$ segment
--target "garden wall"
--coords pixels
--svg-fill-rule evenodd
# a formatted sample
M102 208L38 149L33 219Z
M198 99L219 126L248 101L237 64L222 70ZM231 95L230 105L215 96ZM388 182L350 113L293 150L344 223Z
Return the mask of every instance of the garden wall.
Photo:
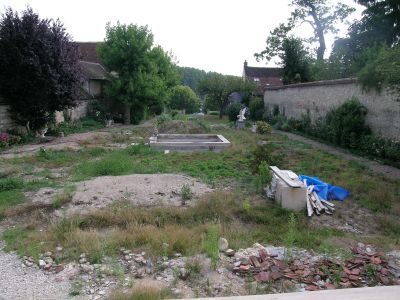
M266 110L272 112L274 106L278 105L281 113L284 113L289 118L294 118L298 119L309 110L312 121L314 121L325 116L328 111L342 103L347 99L353 97L357 97L360 101L368 110L367 119L367 123L375 134L385 137L400 140L400 101L396 101L396 97L388 92L383 92L380 94L374 91L364 92L355 78L349 78L345 79L332 80L273 87L266 88L264 95L264 102Z

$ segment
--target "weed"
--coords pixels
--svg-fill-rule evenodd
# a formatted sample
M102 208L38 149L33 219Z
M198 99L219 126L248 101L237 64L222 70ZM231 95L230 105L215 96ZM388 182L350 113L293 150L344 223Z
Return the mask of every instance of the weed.
M0 179L0 192L18 190L16 189L21 189L24 185L24 183L22 179L16 178L7 178L3 179Z
M288 221L288 226L287 233L284 240L285 250L285 260L290 260L291 254L291 248L293 248L296 241L297 232L296 223L296 218L295 216L292 212L289 216Z
M65 191L55 196L52 201L52 205L54 209L58 209L62 207L64 205L68 203L72 200L72 192L65 190Z
M262 161L258 167L258 173L256 177L255 177L253 181L256 188L257 192L262 193L263 193L265 187L271 183L272 177L271 173L269 169L269 165L264 161Z
M0 192L0 219L5 216L5 212L10 208L14 206L22 203L25 201L25 197L23 193L19 191L2 191L4 192Z
M246 198L243 202L242 207L245 214L250 214L251 206L249 199L250 198Z
M369 279L372 280L375 278L377 269L376 270L376 266L372 264L368 264L366 267L366 274Z
M195 258L191 258L193 259L189 259L186 263L186 266L185 266L188 272L189 272L189 276L194 276L199 275L202 269L201 263L200 259Z
M77 296L81 294L83 286L83 282L80 280L74 280L71 285L70 287L69 294L71 296Z
M215 225L209 225L206 232L204 240L203 245L204 250L206 253L211 259L211 263L213 268L216 269L219 258L219 249L218 245L219 237L219 229L218 225L213 224Z
M139 285L128 291L116 290L113 291L108 299L111 300L156 300L170 298L174 296L171 290L166 288L161 289L157 286L153 286L149 284L143 285L144 284Z
M193 196L193 193L189 185L188 184L184 184L181 189L180 195L181 195L182 200L183 204L187 203L185 202L191 200Z

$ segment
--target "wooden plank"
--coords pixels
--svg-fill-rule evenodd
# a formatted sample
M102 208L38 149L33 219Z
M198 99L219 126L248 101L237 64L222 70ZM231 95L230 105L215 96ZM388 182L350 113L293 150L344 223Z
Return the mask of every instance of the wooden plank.
M308 215L310 218L313 214L313 210L312 206L311 201L307 195L307 201L306 199L307 207Z
M303 187L303 186L302 182L298 180L292 179L283 171L278 168L279 167L274 166L270 166L270 169L282 180L290 187L294 188L298 188Z
M335 204L332 203L326 200L320 199L321 202L325 205L330 207L334 209L335 208Z

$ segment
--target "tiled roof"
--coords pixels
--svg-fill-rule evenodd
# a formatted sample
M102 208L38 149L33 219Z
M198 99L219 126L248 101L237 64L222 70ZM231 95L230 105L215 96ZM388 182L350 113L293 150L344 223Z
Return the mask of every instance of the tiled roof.
M246 78L247 77L259 78L272 77L276 77L281 78L282 68L258 67L251 67L245 66L244 69Z
M107 72L101 64L85 61L79 61L79 64L82 70L84 76L88 79L92 79L103 80L107 79L108 72L107 74Z
M91 62L97 63L101 63L101 60L97 55L96 49L97 45L101 43L102 42L74 42L78 45L79 55L81 60Z

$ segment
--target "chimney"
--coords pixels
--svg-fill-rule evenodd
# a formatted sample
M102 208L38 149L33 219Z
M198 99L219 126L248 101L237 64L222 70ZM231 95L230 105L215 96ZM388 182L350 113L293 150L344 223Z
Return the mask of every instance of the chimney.
M247 67L248 65L247 60L245 60L244 63L244 67Z

